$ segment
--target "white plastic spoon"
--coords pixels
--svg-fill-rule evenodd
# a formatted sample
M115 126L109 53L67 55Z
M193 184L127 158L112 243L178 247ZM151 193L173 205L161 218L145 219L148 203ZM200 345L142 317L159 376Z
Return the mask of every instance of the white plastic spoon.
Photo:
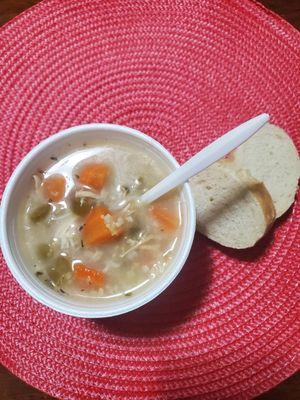
M192 177L223 157L250 138L254 134L269 120L269 115L265 113L253 118L233 129L216 140L203 149L198 153L177 169L140 197L138 200L139 203L151 203L176 187L188 181Z

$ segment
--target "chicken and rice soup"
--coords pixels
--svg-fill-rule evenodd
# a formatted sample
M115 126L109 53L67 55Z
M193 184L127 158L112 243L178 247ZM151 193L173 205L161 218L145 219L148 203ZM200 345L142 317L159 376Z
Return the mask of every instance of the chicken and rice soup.
M38 171L33 175L32 186L26 195L18 214L18 228L22 252L38 278L56 291L64 295L81 296L97 298L109 298L134 295L134 291L155 279L166 269L174 256L181 228L181 209L179 192L174 191L150 205L142 206L136 201L138 197L153 186L168 174L169 170L149 153L139 148L118 144L101 143L96 146L85 145L62 156L52 156L47 169Z

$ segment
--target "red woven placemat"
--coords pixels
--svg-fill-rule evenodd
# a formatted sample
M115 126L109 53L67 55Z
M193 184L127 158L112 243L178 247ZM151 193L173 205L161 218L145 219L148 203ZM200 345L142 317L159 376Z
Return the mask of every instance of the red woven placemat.
M270 112L273 122L287 130L300 148L300 109L300 35L291 26L261 6L250 1L203 1L145 0L141 1L75 0L47 0L25 12L0 30L0 133L1 191L17 163L40 140L63 128L90 122L111 122L130 126L142 130L160 141L182 162L227 129L261 112ZM296 371L300 367L299 350L299 226L300 206L298 202L276 225L266 238L252 250L239 252L224 249L197 235L189 260L175 283L152 303L130 314L106 320L82 320L58 314L33 301L15 282L2 259L0 270L0 361L15 374L32 385L62 399L179 399L186 398L209 399L248 399L272 387Z

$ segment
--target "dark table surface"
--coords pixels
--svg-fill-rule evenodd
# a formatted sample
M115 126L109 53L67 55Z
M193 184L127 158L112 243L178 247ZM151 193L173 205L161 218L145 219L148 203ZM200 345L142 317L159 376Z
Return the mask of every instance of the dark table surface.
M29 386L13 375L0 365L0 400L51 400L53 398ZM270 391L258 397L258 400L300 400L300 374L299 372ZM264 5L279 14L293 25L300 30L300 0L260 0ZM0 26L24 10L39 2L39 0L0 0Z

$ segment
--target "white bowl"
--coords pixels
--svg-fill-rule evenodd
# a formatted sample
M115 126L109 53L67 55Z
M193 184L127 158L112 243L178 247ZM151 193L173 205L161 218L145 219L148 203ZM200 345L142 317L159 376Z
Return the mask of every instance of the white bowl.
M38 279L26 264L19 251L16 223L17 211L33 174L40 168L47 167L47 161L51 155L58 153L71 144L71 148L81 145L83 141L89 143L101 140L132 142L150 150L154 156L159 158L168 165L171 170L176 169L179 165L172 155L160 144L150 137L136 130L126 127L110 124L88 124L70 128L51 136L32 149L20 163L13 173L7 185L2 198L0 218L1 222L0 231L0 237L2 252L9 268L15 278L25 291L29 293L34 299L51 308L62 313L79 317L96 318L113 316L125 313L135 309L149 302L167 288L176 277L182 268L189 254L195 233L195 208L190 186L186 183L181 191L182 214L182 232L174 259L163 274L142 290L133 296L107 302L86 301L61 295L45 285Z

